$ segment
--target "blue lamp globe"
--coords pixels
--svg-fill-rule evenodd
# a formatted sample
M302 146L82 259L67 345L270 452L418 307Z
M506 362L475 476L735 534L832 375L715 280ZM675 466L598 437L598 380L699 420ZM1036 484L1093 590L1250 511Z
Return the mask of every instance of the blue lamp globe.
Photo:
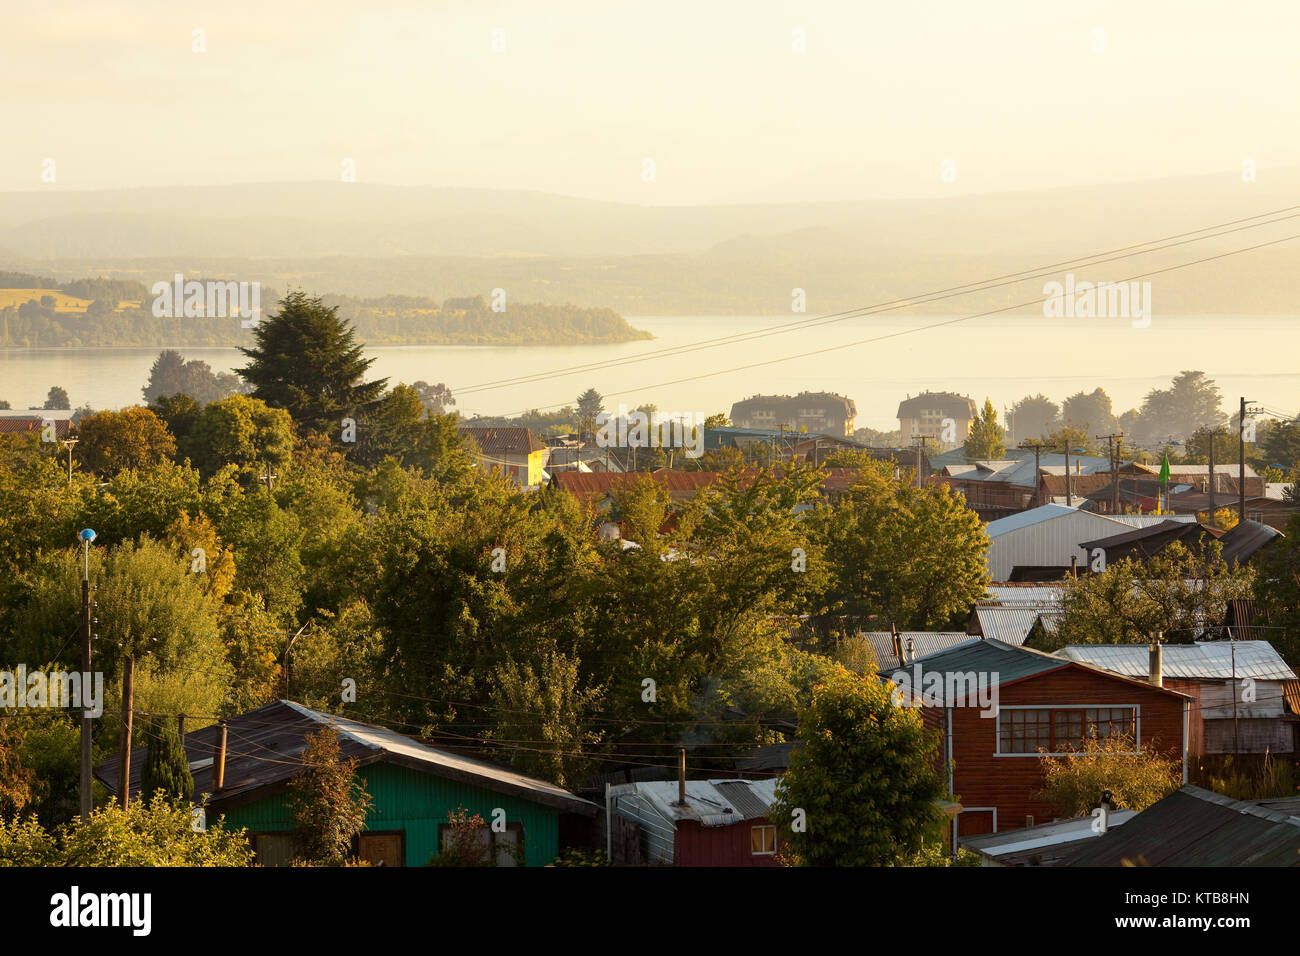
M97 537L96 533L93 529L87 528L79 532L79 539L86 542L93 542Z

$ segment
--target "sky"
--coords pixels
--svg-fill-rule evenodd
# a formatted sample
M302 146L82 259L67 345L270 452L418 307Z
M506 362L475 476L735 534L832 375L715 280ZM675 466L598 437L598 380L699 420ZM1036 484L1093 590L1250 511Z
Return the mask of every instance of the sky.
M6 0L0 48L0 191L338 180L351 159L358 181L543 191L648 205L839 200L997 192L1238 170L1247 157L1261 169L1300 165L1299 4L1293 2L1046 2L1039 0L864 2L797 0L462 2L346 2L342 0L200 3L189 0ZM53 159L55 182L41 180Z

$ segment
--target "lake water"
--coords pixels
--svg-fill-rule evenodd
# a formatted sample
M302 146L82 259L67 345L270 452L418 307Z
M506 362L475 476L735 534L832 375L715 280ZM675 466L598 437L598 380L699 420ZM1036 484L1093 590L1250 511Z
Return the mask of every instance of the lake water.
M858 425L892 430L899 400L927 389L968 393L980 404L987 395L999 410L1026 395L1041 392L1058 402L1069 394L1102 386L1113 399L1116 414L1139 405L1150 388L1165 387L1181 369L1202 369L1221 386L1225 409L1235 408L1241 395L1270 409L1295 414L1300 408L1300 318L1289 316L1156 316L1147 329L1135 329L1125 319L1046 319L1040 316L996 316L953 323L954 316L860 316L812 328L781 331L779 327L807 317L628 317L630 324L654 333L656 340L607 345L528 347L380 347L366 350L376 360L370 372L397 381L443 382L451 387L461 413L505 414L569 404L590 385L607 397L607 407L654 402L662 412L727 412L734 401L759 393L838 392L856 400ZM114 408L136 403L160 348L0 350L0 397L16 408L42 404L50 385L68 390L74 406ZM245 363L236 349L181 349L187 358L205 360L216 370L230 370ZM610 364L745 332L745 339L617 366ZM484 385L554 372L532 383ZM598 363L601 368L575 371L569 369ZM828 350L812 357L792 357L816 350Z

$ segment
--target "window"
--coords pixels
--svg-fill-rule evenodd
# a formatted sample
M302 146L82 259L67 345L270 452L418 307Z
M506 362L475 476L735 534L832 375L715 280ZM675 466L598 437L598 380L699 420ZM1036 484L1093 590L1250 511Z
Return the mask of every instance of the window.
M493 832L488 825L474 831L474 838L481 850L482 860L485 865L492 859L497 867L514 867L523 865L523 825L517 822L507 822L505 832ZM439 824L439 849L446 849L454 834L453 828L448 824Z
M1082 748L1086 739L1095 735L1100 738L1130 738L1136 741L1136 708L1129 706L1116 707L1055 709L1037 708L1001 709L999 716L999 737L998 754L1036 754L1040 748L1051 753L1062 753Z
M776 853L776 827L772 825L759 825L751 828L751 855L771 855Z

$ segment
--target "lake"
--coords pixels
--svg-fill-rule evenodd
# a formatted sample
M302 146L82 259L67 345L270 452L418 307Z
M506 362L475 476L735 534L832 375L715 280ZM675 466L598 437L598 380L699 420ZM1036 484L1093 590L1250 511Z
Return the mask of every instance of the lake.
M728 412L733 402L758 393L838 392L855 400L858 425L893 430L899 400L927 389L969 393L980 405L987 395L999 410L1026 395L1042 392L1058 403L1069 394L1102 386L1113 399L1116 414L1139 405L1150 388L1165 387L1181 369L1202 369L1221 386L1226 410L1234 409L1241 395L1272 410L1294 415L1300 408L1300 319L1293 316L1155 316L1148 328L1135 330L1126 319L1048 319L1041 316L1000 315L952 323L954 316L889 315L854 317L815 328L779 329L805 317L627 317L632 325L654 333L656 340L607 345L524 347L379 347L366 350L375 360L371 373L398 382L443 382L451 387L461 413L505 414L569 404L590 385L607 397L607 407L654 402L662 412ZM50 385L64 386L74 404L103 409L138 403L158 348L0 350L0 397L18 408L42 404ZM181 349L187 359L203 359L215 370L230 370L245 363L235 348ZM711 339L748 334L743 340L613 367L609 364ZM482 386L544 373L558 373L537 382ZM825 348L822 354L801 358L789 357ZM577 371L569 369L596 363L606 367Z

